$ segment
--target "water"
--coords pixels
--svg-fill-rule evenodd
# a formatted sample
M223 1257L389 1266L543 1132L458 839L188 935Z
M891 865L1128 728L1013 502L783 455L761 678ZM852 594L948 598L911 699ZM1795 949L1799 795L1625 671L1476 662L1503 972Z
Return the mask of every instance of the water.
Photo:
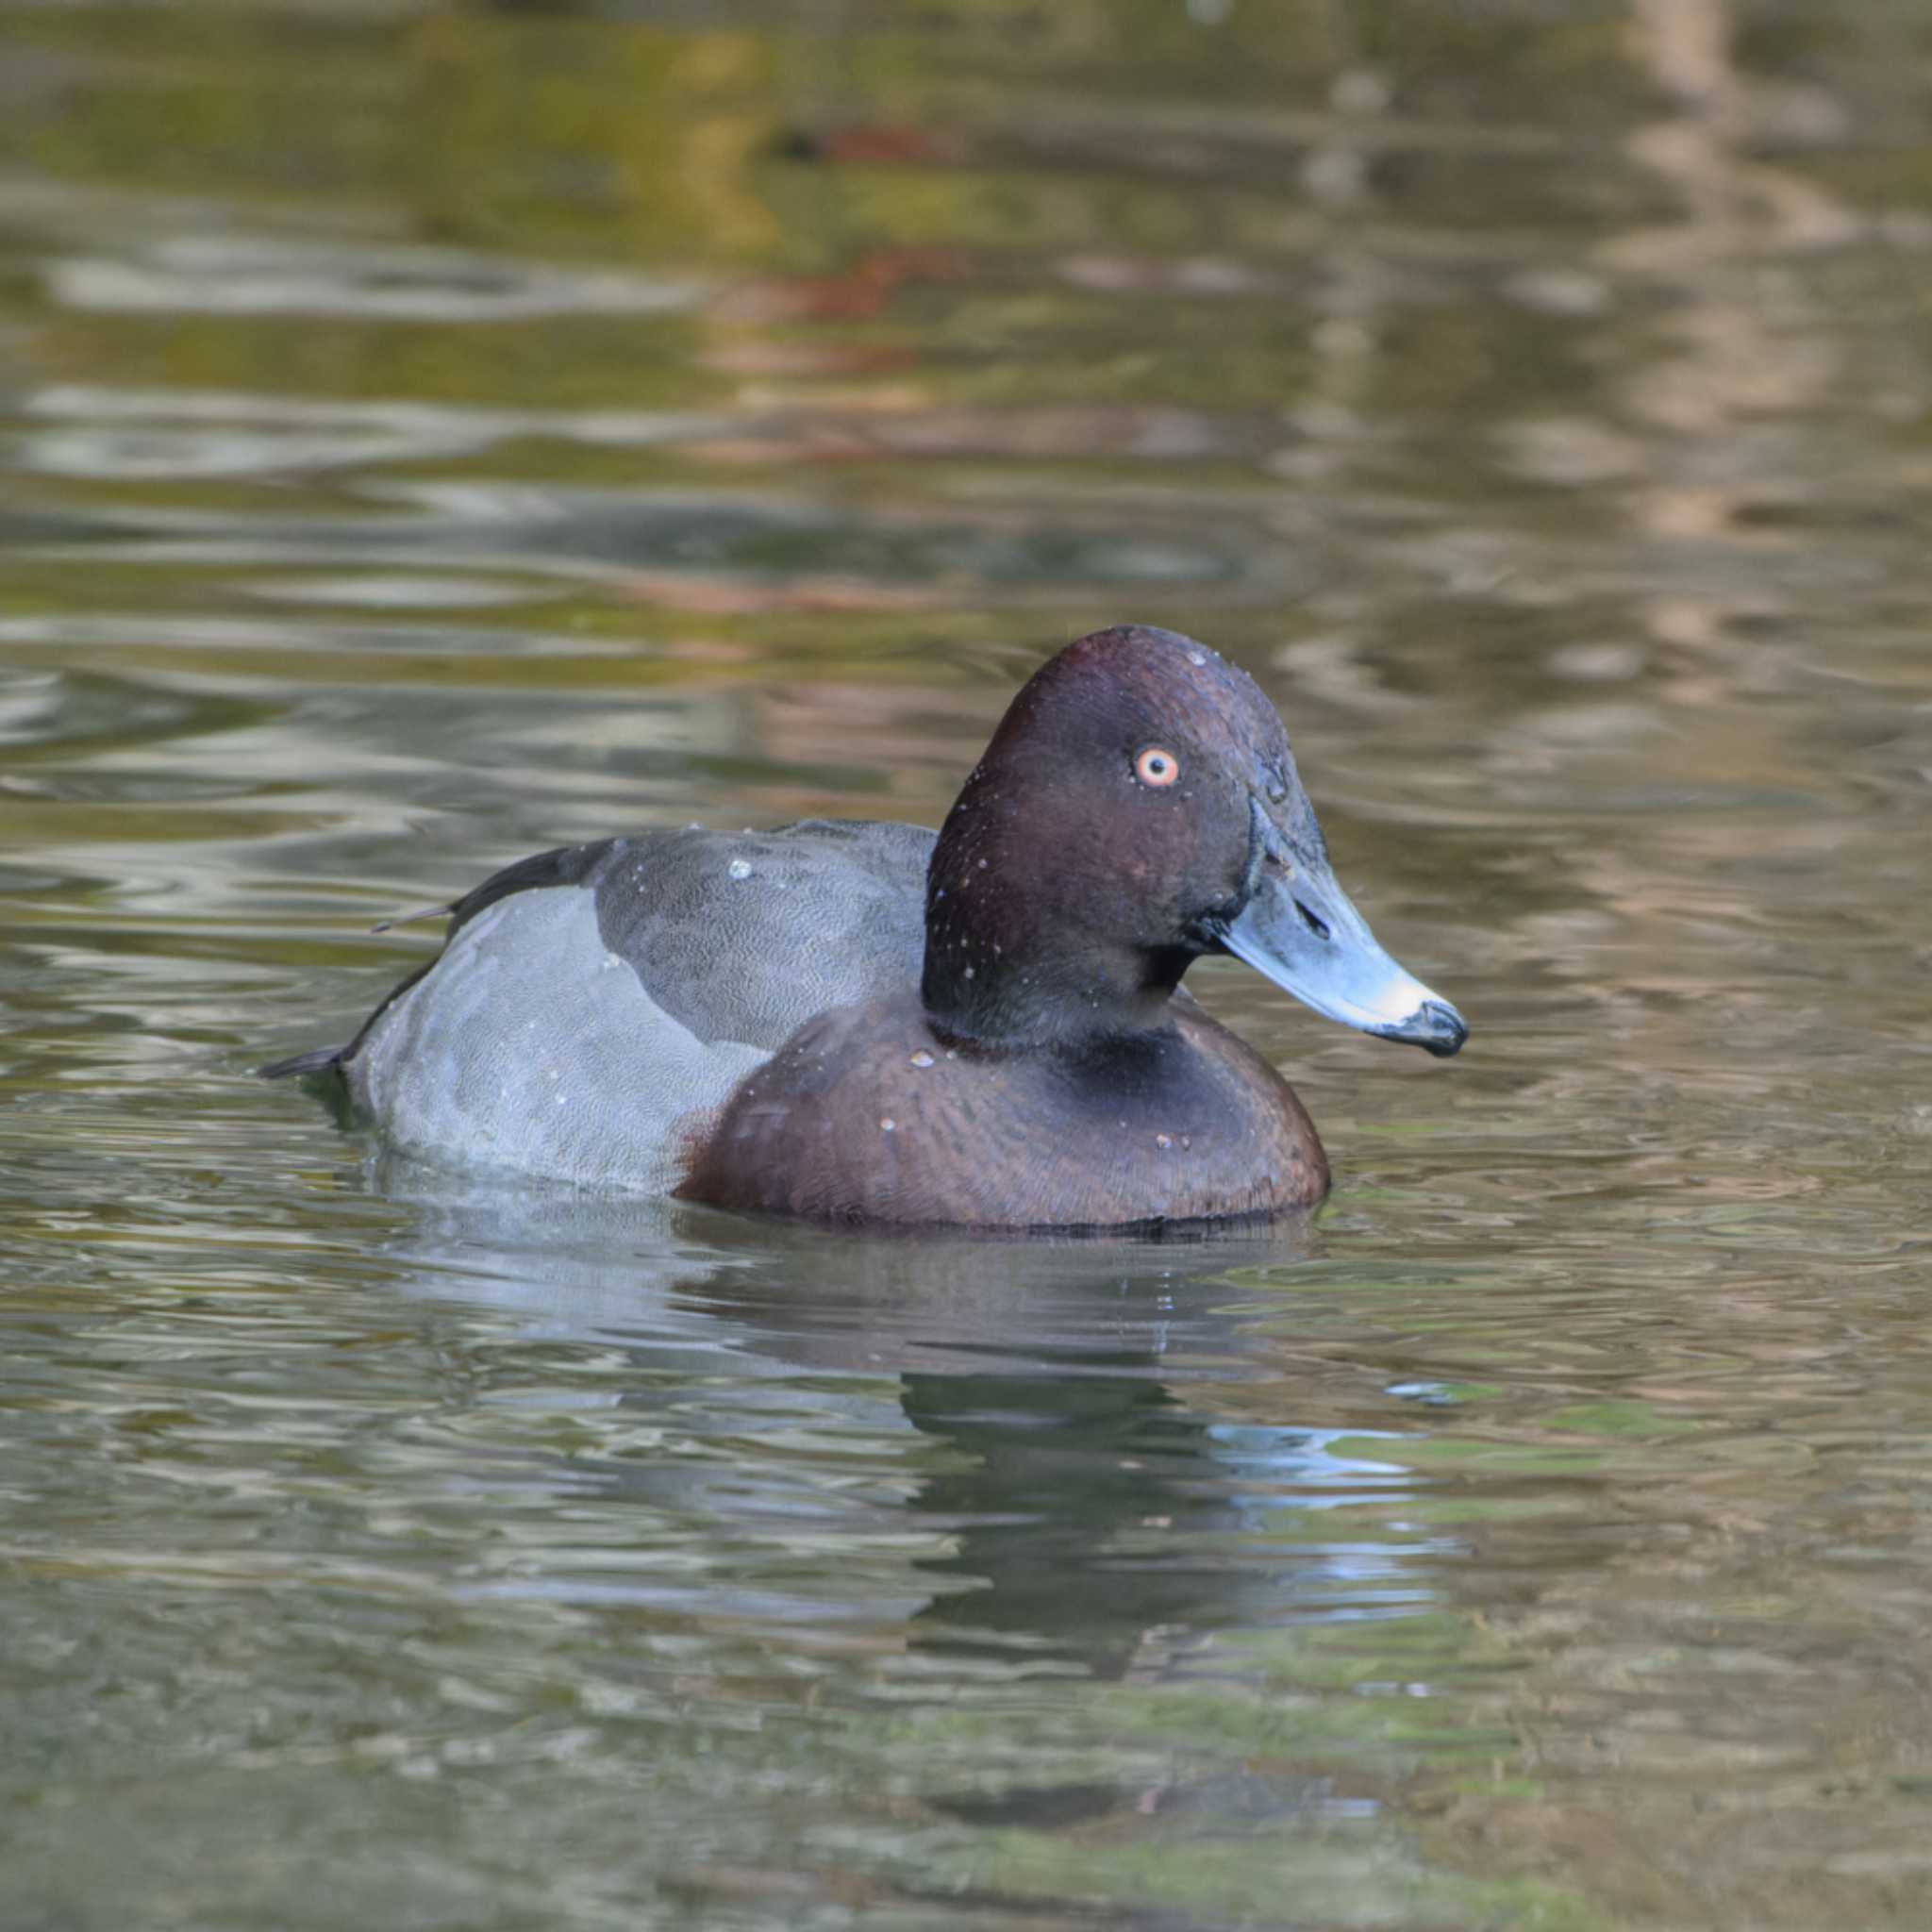
M1932 1445L1928 591L1924 7L1113 5L450 10L0 6L0 1396L7 1443L0 1547L0 1923L30 1932L244 1927L1920 1927L1932 1914ZM1058 641L1125 616L1183 627L1249 666L1282 704L1345 879L1393 952L1470 1015L1472 1046L1444 1066L1318 1023L1232 967L1197 975L1210 1003L1294 1074L1338 1168L1334 1201L1307 1227L1185 1246L863 1241L677 1210L513 1195L398 1170L252 1065L342 1032L432 940L370 926L541 846L643 824L941 814L1012 686Z

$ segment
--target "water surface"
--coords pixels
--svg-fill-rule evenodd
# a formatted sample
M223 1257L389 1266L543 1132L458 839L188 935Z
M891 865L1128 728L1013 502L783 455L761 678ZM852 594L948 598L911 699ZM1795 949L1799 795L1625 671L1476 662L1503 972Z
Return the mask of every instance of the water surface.
M1932 1909L1932 1292L1928 594L1926 8L1675 5L1005 4L349 9L0 6L0 1920L22 1928L1272 1926L1462 1928L1923 1926ZM1327 1026L1230 966L1198 973L1201 994L1294 1075L1336 1162L1335 1198L1309 1224L1191 1245L859 1241L680 1210L481 1189L391 1164L253 1065L344 1031L434 940L370 926L541 846L650 824L941 815L1012 687L1058 641L1124 617L1183 627L1246 664L1282 706L1344 877L1394 953L1469 1013L1473 1044L1446 1065Z

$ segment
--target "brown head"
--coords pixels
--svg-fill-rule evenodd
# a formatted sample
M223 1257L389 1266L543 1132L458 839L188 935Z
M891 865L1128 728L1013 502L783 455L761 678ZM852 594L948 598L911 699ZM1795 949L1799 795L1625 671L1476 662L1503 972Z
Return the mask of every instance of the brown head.
M1126 625L1084 637L1058 653L1020 691L948 816L928 870L923 997L933 1023L948 1034L992 1047L1071 1042L1153 1029L1189 965L1205 952L1232 952L1319 1010L1370 1031L1453 1054L1467 1035L1459 1015L1388 958L1338 886L1279 717L1252 677L1210 650L1174 632Z

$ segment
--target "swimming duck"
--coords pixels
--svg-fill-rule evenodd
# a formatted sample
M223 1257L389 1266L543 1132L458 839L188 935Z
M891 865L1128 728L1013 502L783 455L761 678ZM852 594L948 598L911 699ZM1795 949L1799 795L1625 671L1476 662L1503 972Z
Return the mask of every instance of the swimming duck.
M395 1146L439 1162L682 1197L722 1208L860 1224L1091 1230L1271 1216L1310 1206L1327 1191L1330 1171L1311 1121L1279 1073L1184 993L1182 976L1203 954L1233 954L1316 1010L1370 1033L1451 1056L1468 1037L1461 1016L1385 954L1337 883L1279 716L1249 675L1184 635L1123 625L1063 648L1020 690L938 833L891 823L810 821L761 833L660 831L545 852L505 869L453 904L442 952L394 990L346 1045L294 1056L262 1071L332 1080Z

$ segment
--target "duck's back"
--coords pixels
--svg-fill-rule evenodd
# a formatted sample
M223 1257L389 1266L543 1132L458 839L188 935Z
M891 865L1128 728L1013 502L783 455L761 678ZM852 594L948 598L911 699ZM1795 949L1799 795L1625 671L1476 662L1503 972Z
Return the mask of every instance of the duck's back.
M810 1017L828 1008L917 986L923 953L924 882L934 834L895 824L813 821L764 832L664 831L543 854L507 869L455 905L445 947L427 970L402 985L339 1055L302 1057L289 1071L337 1068L356 1104L396 1145L446 1161L607 1187L665 1191L680 1180L691 1143L739 1082Z

